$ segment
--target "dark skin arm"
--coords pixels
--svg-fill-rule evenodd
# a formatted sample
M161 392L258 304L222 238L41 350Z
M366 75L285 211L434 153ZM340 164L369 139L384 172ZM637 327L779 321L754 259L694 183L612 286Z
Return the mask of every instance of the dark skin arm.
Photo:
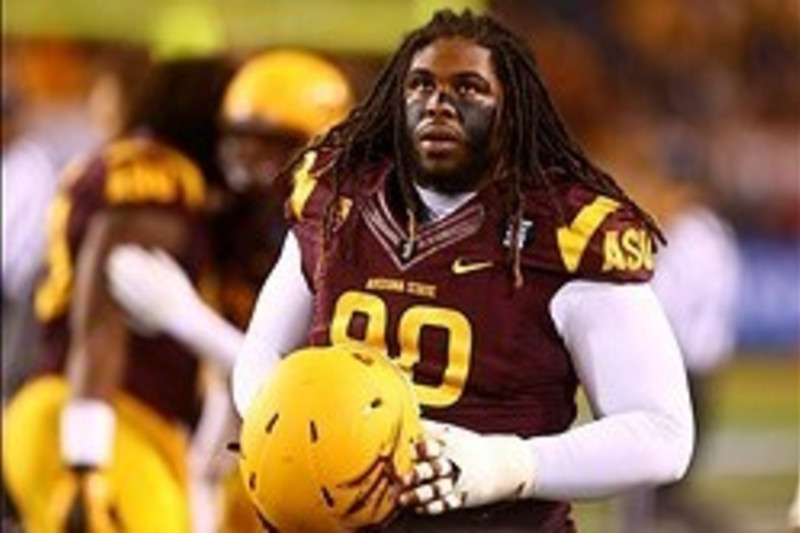
M109 291L104 269L107 258L114 246L125 243L138 244L145 247L158 247L171 254L178 256L191 245L189 230L184 219L176 213L157 208L130 208L112 210L96 215L90 224L83 244L76 260L75 284L71 306L71 345L69 349L67 376L74 396L109 401L122 384L128 356L127 349L129 329L122 311L115 303Z

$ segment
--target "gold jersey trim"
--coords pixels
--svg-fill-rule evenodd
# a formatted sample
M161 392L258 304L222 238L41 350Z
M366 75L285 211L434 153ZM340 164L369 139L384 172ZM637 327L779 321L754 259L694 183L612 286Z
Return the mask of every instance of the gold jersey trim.
M316 179L312 176L311 172L317 157L317 152L312 151L305 154L304 158L300 166L293 174L293 188L290 200L290 207L294 215L297 219L301 219L303 210L316 185Z
M573 220L570 225L560 227L557 231L557 241L562 260L568 272L576 272L585 251L591 238L609 214L615 211L620 205L618 201L604 196L598 196L595 200L581 209Z

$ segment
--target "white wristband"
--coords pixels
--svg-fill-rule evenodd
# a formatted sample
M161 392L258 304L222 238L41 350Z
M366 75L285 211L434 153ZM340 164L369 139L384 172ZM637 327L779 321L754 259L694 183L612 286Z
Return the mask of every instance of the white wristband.
M506 499L513 500L533 497L535 490L536 468L533 452L525 440L515 435L485 435L487 448L491 450L492 466L495 471L489 481L494 484L490 490Z
M85 399L75 399L68 402L61 412L60 423L60 436L61 456L68 465L93 466L104 466L109 464L112 456L116 422L116 417L114 411L110 405L102 401Z
M502 501L509 501L533 497L536 490L537 467L534 453L529 441L512 434L497 434L483 435L457 426L422 420L427 437L442 444L444 456L460 469L455 485L455 492L464 494L463 506L474 507Z

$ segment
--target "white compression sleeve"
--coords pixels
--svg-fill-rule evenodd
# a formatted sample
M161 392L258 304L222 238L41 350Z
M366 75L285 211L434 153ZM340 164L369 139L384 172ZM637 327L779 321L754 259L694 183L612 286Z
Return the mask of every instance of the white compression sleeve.
M260 292L254 313L247 330L242 348L238 355L233 372L233 388L234 404L240 416L244 416L252 400L276 363L286 354L305 344L312 315L312 296L302 272L300 246L291 230L287 235L279 260L265 282Z
M667 482L680 478L688 466L693 446L693 421L685 373L678 347L661 308L650 286L645 284L616 285L596 282L573 281L561 288L551 303L551 313L558 330L571 354L575 368L597 419L559 435L530 438L537 474L535 494L550 499L579 499L603 497L637 486Z

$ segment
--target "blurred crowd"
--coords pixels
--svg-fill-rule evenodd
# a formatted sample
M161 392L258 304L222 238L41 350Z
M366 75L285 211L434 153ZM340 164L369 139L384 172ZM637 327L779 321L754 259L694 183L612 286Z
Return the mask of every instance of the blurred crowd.
M708 183L713 189L715 199L739 230L796 236L800 228L797 145L800 139L800 7L792 0L685 0L650 2L631 0L565 0L561 1L495 0L488 7L515 30L530 37L564 118L592 153L623 179L653 174ZM82 51L79 58L52 50L39 53L41 65L32 65L25 51L32 44L13 37L4 39L3 111L5 132L8 112L22 117L14 123L29 122L48 99L82 98L84 109L106 134L113 129L119 107L136 85L136 75L148 61L147 50L118 43L72 43ZM340 55L357 92L365 90L381 62L380 56ZM49 72L60 68L73 79L53 79L61 74ZM224 50L230 54L248 54L248 50Z
M590 153L663 223L669 225L674 190L689 188L701 193L703 203L732 227L741 264L735 322L738 349L753 353L796 354L800 339L800 238L800 4L792 0L687 0L644 2L633 0L568 0L556 2L497 0L492 4L497 15L529 37L566 122Z
M543 71L552 83L560 109L582 140L626 181L646 179L651 174L663 174L675 179L705 182L713 191L715 200L739 230L796 236L800 230L800 157L800 6L792 0L680 0L668 2L646 2L623 0L538 2L519 0L499 0L494 4L499 15L529 35L538 49Z

